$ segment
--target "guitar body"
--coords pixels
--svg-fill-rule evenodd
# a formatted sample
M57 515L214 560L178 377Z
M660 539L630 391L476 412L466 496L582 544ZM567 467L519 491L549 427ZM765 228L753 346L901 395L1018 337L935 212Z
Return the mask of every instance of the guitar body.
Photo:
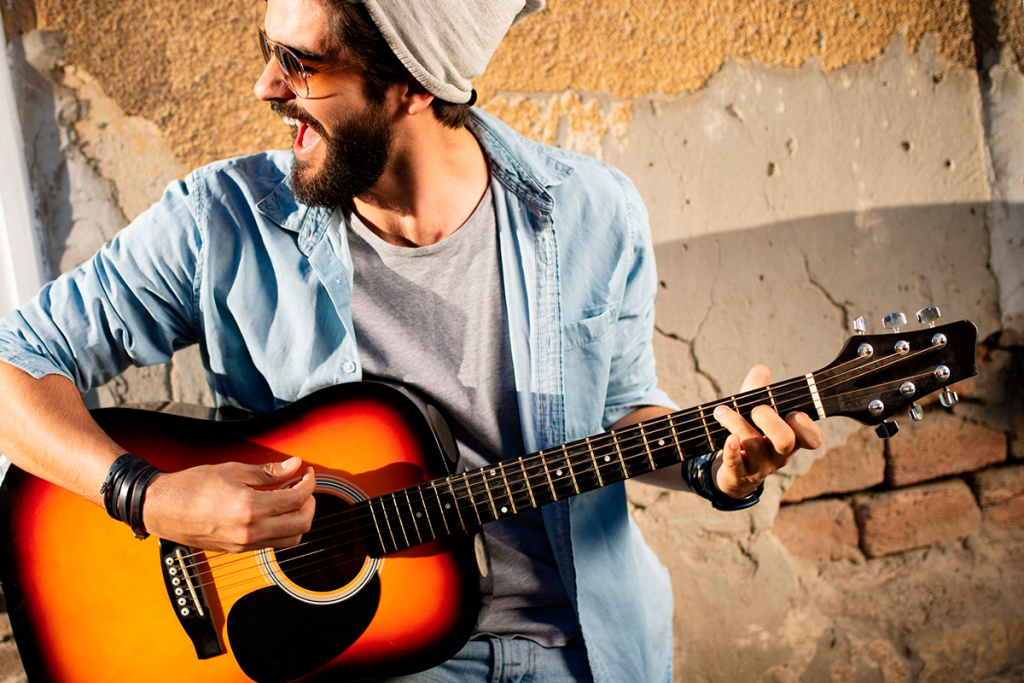
M263 463L298 455L317 471L317 514L308 539L315 552L286 552L181 554L192 566L191 583L184 582L186 571L167 576L178 563L154 536L141 542L97 506L12 466L0 494L0 576L17 642L30 680L62 683L112 681L215 683L309 681L349 681L415 672L445 661L461 648L472 632L479 607L479 577L471 535L457 534L391 553L369 552L363 543L349 543L347 553L326 568L311 563L309 556L321 557L340 519L359 526L350 513L358 499L379 496L448 474L449 465L425 415L406 395L385 385L364 383L329 388L268 416L233 422L218 422L132 409L106 409L93 412L102 427L122 446L165 471L231 461ZM180 611L212 628L203 654L185 632ZM193 588L202 592L202 619L191 600L181 608ZM185 588L183 599L172 593Z

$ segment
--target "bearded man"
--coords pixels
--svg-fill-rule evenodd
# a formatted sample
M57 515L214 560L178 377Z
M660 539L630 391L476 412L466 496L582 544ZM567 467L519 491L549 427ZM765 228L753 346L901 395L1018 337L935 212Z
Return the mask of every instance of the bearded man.
M218 405L268 413L325 387L370 378L402 382L442 405L451 420L465 470L670 413L676 407L657 385L652 343L656 278L647 214L635 187L618 170L584 156L532 142L475 108L473 85L510 25L542 7L541 0L270 0L259 39L267 65L254 88L292 130L293 148L214 163L169 186L162 199L80 268L59 278L0 327L0 411L21 428L0 434L0 447L17 466L103 505L102 486L126 451L96 426L79 395L129 367L166 362L177 348L199 343L207 379ZM441 666L403 679L410 681L670 681L672 600L668 576L628 517L622 483L485 525L492 575L473 637L455 657ZM264 466L225 463L147 475L137 490L140 530L198 548L234 552L298 544L314 518L316 473L296 458ZM796 448L820 446L821 432L803 412L781 416L766 406L753 412L752 423L723 406L713 417L732 433L718 457L705 459L699 483L692 469L668 468L647 475L647 482L678 489L694 488L722 509L739 509L757 502L764 478L787 462ZM748 376L744 389L767 384L767 370L759 365ZM272 491L261 490L297 478L295 485Z

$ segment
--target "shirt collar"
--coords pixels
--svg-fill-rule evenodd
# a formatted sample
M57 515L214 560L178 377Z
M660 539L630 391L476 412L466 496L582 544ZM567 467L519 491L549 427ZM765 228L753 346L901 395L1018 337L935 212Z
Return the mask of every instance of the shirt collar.
M547 189L560 184L574 172L573 167L554 157L543 146L516 133L497 118L473 107L469 125L489 157L492 172L511 192L549 213L555 204ZM276 225L299 235L299 247L307 256L325 232L334 210L307 206L297 201L291 191L289 181L294 158L291 152L282 152L275 162L282 175L274 189L256 204L257 210Z

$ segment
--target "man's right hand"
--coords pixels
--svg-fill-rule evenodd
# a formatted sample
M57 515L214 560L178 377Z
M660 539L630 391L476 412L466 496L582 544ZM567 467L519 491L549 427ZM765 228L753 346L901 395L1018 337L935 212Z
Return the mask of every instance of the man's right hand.
M154 535L198 548L231 552L240 552L270 547L288 547L298 544L302 535L310 530L315 508L313 493L316 483L313 469L309 466L301 474L301 479L291 487L281 489L277 487L300 474L301 458L294 457L282 462L259 465L232 463L199 466L176 472L157 475L147 489L143 513L146 530Z

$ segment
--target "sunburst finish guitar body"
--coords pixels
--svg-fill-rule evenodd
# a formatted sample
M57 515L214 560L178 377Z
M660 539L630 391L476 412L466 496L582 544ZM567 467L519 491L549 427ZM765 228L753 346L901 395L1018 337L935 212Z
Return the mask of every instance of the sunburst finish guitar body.
M99 507L12 466L0 492L0 576L18 646L31 683L93 683L97 681L219 683L310 681L344 682L418 672L451 658L471 635L479 608L480 566L472 532L482 524L650 472L720 448L729 434L710 416L718 404L730 405L748 418L754 406L769 405L782 414L799 409L815 419L841 415L880 426L882 437L895 433L894 423L880 423L921 397L975 373L976 326L966 320L933 328L851 338L833 363L819 371L666 416L465 473L453 474L450 437L436 413L386 384L358 383L326 389L270 415L235 421L202 420L159 411L108 409L93 412L98 422L123 447L167 472L222 462L266 463L297 455L317 471L316 512L312 529L295 548L235 554L207 552L152 538L140 542Z
M99 409L93 415L118 443L166 471L230 461L262 464L298 454L317 470L317 522L297 550L231 555L170 547L162 553L158 538L137 541L99 507L13 467L4 485L0 514L6 546L2 579L25 668L31 681L156 683L317 680L347 680L417 671L447 660L467 641L479 611L478 574L470 537L459 533L382 556L379 542L364 542L352 504L448 474L444 458L424 416L405 395L384 385L367 383L334 387L267 417L237 422L214 422L136 409ZM206 622L213 629L200 653L183 628ZM329 663L325 675L310 674Z

